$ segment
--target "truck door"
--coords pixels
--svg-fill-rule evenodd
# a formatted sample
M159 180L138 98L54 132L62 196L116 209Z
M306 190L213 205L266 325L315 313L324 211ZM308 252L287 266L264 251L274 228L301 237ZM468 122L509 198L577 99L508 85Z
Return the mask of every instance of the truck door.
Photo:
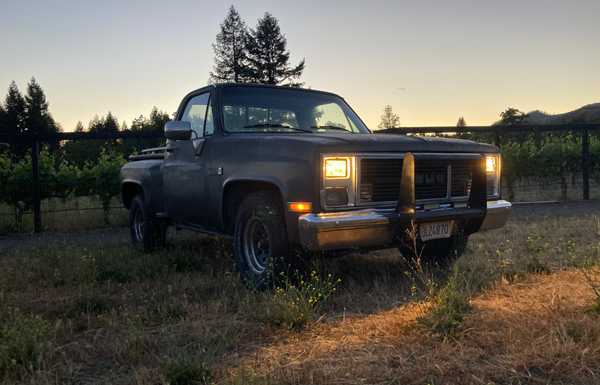
M167 145L167 154L163 166L163 187L166 211L167 216L179 223L189 225L204 226L206 222L205 208L207 204L206 188L207 166L206 157L207 151L203 151L207 140L214 131L213 113L210 101L210 93L206 92L192 97L188 101L180 120L190 122L192 130L192 140L168 140Z

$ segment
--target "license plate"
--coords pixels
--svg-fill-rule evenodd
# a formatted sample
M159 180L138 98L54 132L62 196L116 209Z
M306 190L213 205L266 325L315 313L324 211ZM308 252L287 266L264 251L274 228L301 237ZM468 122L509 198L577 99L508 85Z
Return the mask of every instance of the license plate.
M419 225L419 231L420 237L422 241L427 241L437 239L442 239L451 237L452 231L453 221L445 221L443 222L423 223Z

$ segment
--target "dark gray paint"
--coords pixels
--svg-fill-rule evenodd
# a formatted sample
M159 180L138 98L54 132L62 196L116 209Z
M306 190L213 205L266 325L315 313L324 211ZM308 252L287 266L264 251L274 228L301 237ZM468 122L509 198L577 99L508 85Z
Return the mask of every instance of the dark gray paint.
M498 151L495 146L457 139L431 138L384 134L304 133L246 133L224 134L222 124L219 90L232 85L218 85L203 88L188 94L181 103L177 115L179 120L188 100L198 94L209 91L211 95L215 122L215 134L204 138L198 149L194 149L190 140L180 141L168 141L165 160L147 160L130 162L122 168L121 175L123 183L135 183L142 189L153 210L164 214L177 223L211 231L224 232L223 196L230 183L259 181L269 183L277 188L280 193L283 204L293 201L311 201L314 208L320 208L319 195L321 184L321 153L403 152L432 153L493 153ZM297 214L285 213L290 241L297 242ZM304 92L321 92L307 90Z

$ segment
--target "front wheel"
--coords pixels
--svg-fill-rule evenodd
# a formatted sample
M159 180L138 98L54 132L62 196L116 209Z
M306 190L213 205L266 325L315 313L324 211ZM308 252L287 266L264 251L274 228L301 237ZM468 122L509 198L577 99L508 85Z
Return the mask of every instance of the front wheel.
M279 198L276 194L266 191L262 191L251 194L243 200L237 212L234 233L234 257L236 268L240 273L244 281L251 286L258 288L265 288L271 283L278 266L287 259L288 249L287 233L282 209Z
M146 252L152 251L153 249L164 246L165 242L167 226L165 222L155 218L147 206L142 195L137 195L132 201L129 212L129 224L132 243L135 247Z

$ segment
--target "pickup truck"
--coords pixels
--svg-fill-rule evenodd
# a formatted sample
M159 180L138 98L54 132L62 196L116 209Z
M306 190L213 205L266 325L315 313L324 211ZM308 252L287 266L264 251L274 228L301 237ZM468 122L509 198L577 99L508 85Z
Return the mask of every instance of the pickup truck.
M510 215L512 204L500 198L501 157L496 146L457 139L372 133L343 98L332 93L289 87L241 84L216 84L191 92L182 100L174 120L165 124L166 147L146 150L132 158L121 170L122 202L128 210L132 243L146 251L163 245L167 225L233 237L233 254L236 267L244 279L259 286L267 283L275 260L289 258L292 249L315 251L396 247L405 252L409 233L422 258L455 258L464 250L469 236L475 232L502 227Z

